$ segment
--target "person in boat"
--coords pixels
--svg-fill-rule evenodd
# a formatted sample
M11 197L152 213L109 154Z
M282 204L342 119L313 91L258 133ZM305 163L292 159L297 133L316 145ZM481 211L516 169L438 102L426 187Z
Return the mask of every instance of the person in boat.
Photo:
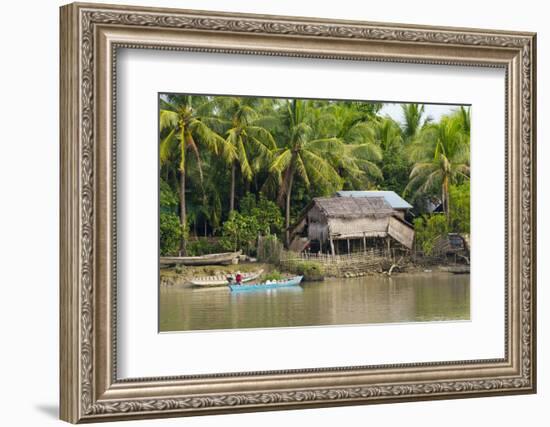
M241 273L239 272L237 272L235 278L236 283L237 285L241 285L242 284L242 280L243 278Z

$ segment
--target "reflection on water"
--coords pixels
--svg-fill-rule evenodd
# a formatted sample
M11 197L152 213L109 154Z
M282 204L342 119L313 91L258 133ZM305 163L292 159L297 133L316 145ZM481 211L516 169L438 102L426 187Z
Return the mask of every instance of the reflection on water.
M176 287L160 288L160 331L177 331L246 328L331 325L453 320L466 320L470 318L470 276L444 273L411 274L403 274L392 277L372 276L350 279L327 279L323 282L304 282L301 287L249 292L231 292L226 287L205 289Z

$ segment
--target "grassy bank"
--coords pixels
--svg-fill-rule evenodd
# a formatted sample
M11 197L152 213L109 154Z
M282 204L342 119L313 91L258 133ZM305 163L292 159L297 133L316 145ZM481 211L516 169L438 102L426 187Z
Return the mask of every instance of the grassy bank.
M262 280L276 280L288 274L304 275L304 281L316 281L323 280L325 276L330 277L351 278L372 275L389 274L393 275L400 274L423 274L429 272L451 272L455 269L470 268L467 265L441 262L440 264L427 263L425 264L413 262L409 259L398 262L385 259L375 265L368 265L352 260L348 262L342 261L332 264L324 264L318 261L308 260L287 260L279 265L268 263L247 263L232 265L184 266L160 269L160 284L164 286L186 286L191 279L199 277L235 275L238 271L245 273L263 270Z

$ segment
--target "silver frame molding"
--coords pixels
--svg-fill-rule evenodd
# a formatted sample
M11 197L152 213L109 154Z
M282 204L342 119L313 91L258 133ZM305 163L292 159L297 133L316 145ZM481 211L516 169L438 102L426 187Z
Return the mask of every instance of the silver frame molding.
M60 206L60 418L72 423L237 412L530 393L536 392L536 235L535 130L536 35L532 33L283 17L77 3L61 7L60 72L61 201ZM116 57L118 48L153 49L304 57L504 68L506 75L506 176L506 229L505 338L503 359L392 365L342 367L162 378L117 379L116 358L116 107Z

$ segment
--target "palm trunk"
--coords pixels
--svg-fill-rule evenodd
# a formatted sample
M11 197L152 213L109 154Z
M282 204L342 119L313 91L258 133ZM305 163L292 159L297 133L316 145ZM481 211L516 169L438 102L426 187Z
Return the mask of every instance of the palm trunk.
M289 227L290 225L290 213L291 195L294 176L295 171L296 167L296 163L297 153L293 151L289 164L287 168L284 173L283 181L279 189L277 197L277 203L281 208L285 207L285 223L286 227L285 234L285 242L288 248L290 237Z
M185 256L186 252L186 243L185 238L186 224L186 194L185 196L186 185L185 172L180 170L180 189L179 193L180 197L180 222L182 229L182 235L180 245L180 254Z
M236 167L236 161L233 161L232 165L231 180L230 201L230 205L229 212L232 212L234 209L235 189L235 185Z
M291 177L294 173L295 169L295 165L297 154L293 152L288 166L284 173L282 184L279 189L277 196L277 203L282 209L285 205L285 196L291 186Z
M282 208L284 204L285 197L286 178L283 181L282 185L279 188L279 190L277 194L277 198L276 201L278 206Z
M293 172L292 172L289 179L288 188L286 192L286 205L285 214L286 236L286 240L287 248L290 244L290 229L289 231L290 223L290 213L291 197L294 174Z
M443 178L442 189L442 197L443 209L445 213L447 220L448 225L450 222L450 212L449 193L448 184L449 184L447 175Z
M446 202L444 185L444 181L442 182L441 193L441 201L442 209L446 216L447 213L446 208Z
M290 217L291 197L294 175L296 167L296 160L297 154L293 152L290 162L289 166L285 174L285 178L282 186L285 194L286 194L285 213L285 240L287 247L290 245Z

